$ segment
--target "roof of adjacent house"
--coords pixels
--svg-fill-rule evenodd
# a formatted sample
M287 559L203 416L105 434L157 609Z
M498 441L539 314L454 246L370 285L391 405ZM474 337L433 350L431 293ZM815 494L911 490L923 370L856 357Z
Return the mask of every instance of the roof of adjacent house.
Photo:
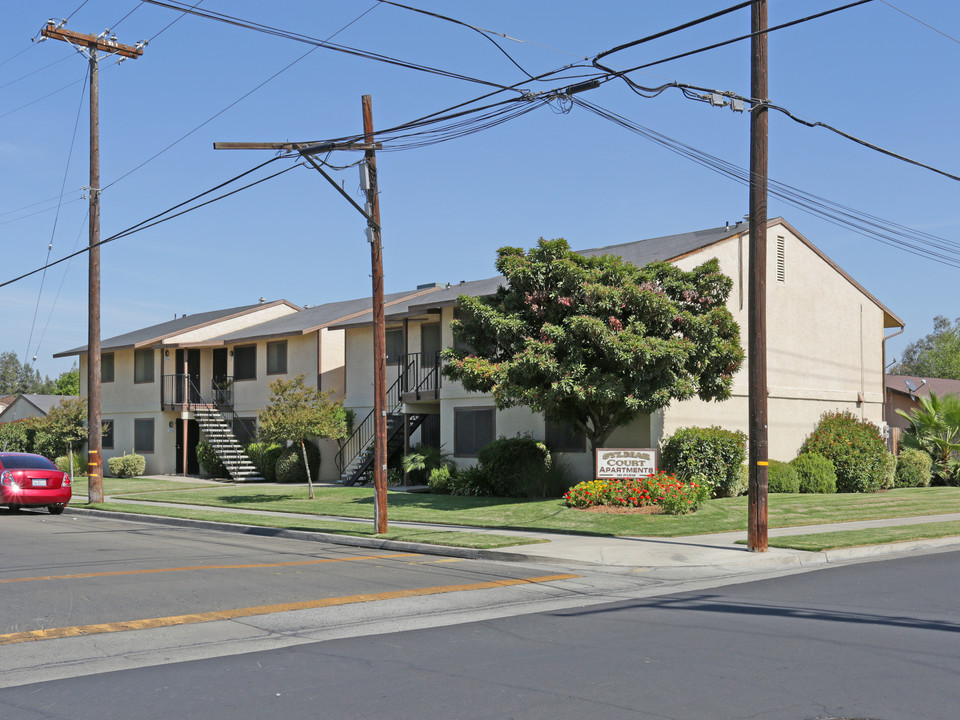
M0 413L0 419L6 411L14 406L17 401L21 400L30 404L45 415L47 414L63 400L68 399L77 399L77 396L50 395L40 394L24 393L13 397L13 399Z
M101 340L101 351L146 347L151 346L170 336L177 335L269 307L285 305L295 309L300 308L285 300L279 300L186 315L175 319ZM57 353L52 357L63 357L85 353L88 347L85 345Z
M919 397L928 397L932 391L935 395L955 394L960 395L960 380L940 378L924 378L919 376L888 374L885 377L885 386L890 391L909 396L915 399ZM913 385L912 389L907 385L908 381Z

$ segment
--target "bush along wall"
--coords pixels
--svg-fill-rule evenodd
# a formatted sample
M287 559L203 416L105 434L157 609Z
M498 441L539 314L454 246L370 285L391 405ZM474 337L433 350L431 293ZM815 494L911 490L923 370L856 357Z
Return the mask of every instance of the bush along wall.
M746 491L742 467L745 461L747 436L742 432L726 430L718 427L689 427L679 429L662 443L660 454L660 469L684 481L709 482L713 484L715 497L733 497Z
M832 461L820 454L812 453L801 453L789 463L794 467L799 477L801 493L818 493L822 494L835 493L837 489L837 476Z
M848 411L834 411L824 413L813 432L804 441L800 449L801 453L817 452L833 462L837 478L837 492L875 492L880 489L884 479L888 452L884 441L877 426L868 421L862 420Z

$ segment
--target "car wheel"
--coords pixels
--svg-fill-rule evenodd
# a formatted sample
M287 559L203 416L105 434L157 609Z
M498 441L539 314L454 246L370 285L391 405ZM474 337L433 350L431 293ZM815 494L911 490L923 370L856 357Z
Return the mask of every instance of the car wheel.
M65 508L65 504L54 504L48 506L48 510L50 514L54 515L58 515L63 513Z
M11 512L18 512L21 510L21 506L17 504L10 504L9 503L8 508Z

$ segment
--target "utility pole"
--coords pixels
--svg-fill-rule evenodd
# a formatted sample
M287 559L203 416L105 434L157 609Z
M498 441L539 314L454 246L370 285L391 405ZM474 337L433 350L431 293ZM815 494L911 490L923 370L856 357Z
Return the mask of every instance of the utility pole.
M101 382L100 322L100 199L98 51L134 59L143 54L143 43L133 46L120 44L108 30L99 35L90 35L72 32L49 21L41 32L43 37L68 42L82 52L86 50L90 67L89 115L90 121L89 220L88 285L88 357L87 380L88 406L88 498L91 503L103 503L102 470Z
M748 366L749 462L748 512L748 548L756 553L767 551L768 485L767 360L766 355L766 259L767 237L768 103L767 0L755 0L752 6L751 21L753 35L751 43L751 96L754 101L751 111L750 135L751 139L750 159L749 224Z
M374 477L377 534L387 533L387 476L386 397L386 366L383 270L376 160L375 151L372 147L365 151L366 169L369 176L367 199L369 210L368 229L371 248L372 292L374 331ZM365 94L362 98L364 141L368 146L374 143L371 96Z
M382 146L374 141L371 97L365 94L362 98L364 142L316 143L302 143L214 142L214 149L260 149L296 151L334 187L367 221L367 232L371 247L372 307L374 325L374 449L375 523L378 534L387 533L387 486L386 473L387 457L386 434L386 370L385 325L380 215L377 183L375 151ZM366 208L360 207L323 168L314 158L315 155L328 153L335 150L361 150L365 151Z

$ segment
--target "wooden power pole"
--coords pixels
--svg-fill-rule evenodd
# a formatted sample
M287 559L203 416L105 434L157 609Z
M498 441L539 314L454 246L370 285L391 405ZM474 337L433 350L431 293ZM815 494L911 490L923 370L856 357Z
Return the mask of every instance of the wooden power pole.
M371 246L372 307L374 326L374 476L376 512L375 523L378 535L387 532L387 498L386 377L385 323L381 234L375 151L381 144L374 142L371 96L365 94L362 98L364 142L316 143L277 142L273 143L241 142L214 142L214 149L263 149L296 151L313 167L359 212L367 219L368 236ZM366 208L361 208L323 168L322 164L314 159L315 155L327 153L334 150L363 150L365 154L365 179Z
M752 6L751 93L753 100L750 129L751 145L750 159L749 224L748 367L749 463L748 514L748 549L757 552L765 552L768 546L767 531L768 503L768 445L766 323L767 184L768 160L768 116L766 104L768 100L767 53L767 0L755 0Z
M50 22L40 31L43 37L65 41L86 52L89 59L90 73L89 107L90 127L89 213L88 289L88 357L87 380L88 408L88 498L91 503L103 503L102 470L101 382L100 321L100 201L98 52L120 55L125 58L136 58L143 54L143 44L133 46L120 44L106 31L100 35L88 35L67 30Z

